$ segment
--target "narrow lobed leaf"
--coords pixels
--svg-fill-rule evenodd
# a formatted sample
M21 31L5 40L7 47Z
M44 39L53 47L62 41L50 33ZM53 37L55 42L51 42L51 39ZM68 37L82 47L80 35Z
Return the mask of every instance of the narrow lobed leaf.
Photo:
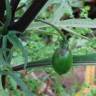
M22 44L22 43L16 35L16 32L12 31L10 31L7 36L8 40L12 43L15 48L19 48L22 52L22 54L24 58L25 65L24 68L26 68L28 61L28 55L27 51L23 45Z

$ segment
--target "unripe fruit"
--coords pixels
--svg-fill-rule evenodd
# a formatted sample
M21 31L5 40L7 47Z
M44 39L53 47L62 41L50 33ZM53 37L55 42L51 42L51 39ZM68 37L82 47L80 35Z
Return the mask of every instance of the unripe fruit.
M56 72L61 75L68 72L69 71L71 67L73 62L73 58L71 52L72 51L69 51L66 47L65 49L61 48L58 48L53 55L52 62L53 67Z

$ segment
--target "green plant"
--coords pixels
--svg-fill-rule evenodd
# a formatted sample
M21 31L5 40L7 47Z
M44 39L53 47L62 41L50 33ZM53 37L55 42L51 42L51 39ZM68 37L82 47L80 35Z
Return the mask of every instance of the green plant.
M54 68L56 72L60 74L60 75L65 73L69 71L69 70L72 66L73 61L72 54L68 47L68 45L64 44L64 49L63 47L56 49L56 50L53 56L52 61L53 68ZM67 46L67 47L66 48L66 46Z
M39 0L41 1L35 0L29 0L28 2L25 0L19 1L21 0L0 0L0 70L1 80L3 88L6 88L6 78L9 76L13 81L17 81L12 85L19 86L20 86L21 90L23 91L25 95L29 96L33 96L35 94L30 91L20 75L20 73L14 71L19 71L23 69L26 70L32 67L32 68L41 66L52 65L53 63L53 67L57 73L62 74L68 72L72 65L73 66L80 66L80 65L84 66L89 64L88 61L95 65L96 60L95 45L95 37L94 30L90 29L92 28L96 28L96 20L91 20L93 19L88 18L88 14L89 6L88 7L84 7L83 3L85 2L84 1L72 0ZM73 7L77 7L81 9L82 9L81 17L87 17L85 18L81 18L77 19L75 18L73 13L74 13ZM61 47L62 45L59 41L64 37L63 39L68 38L69 36L69 38L67 42L68 47L65 46ZM50 44L49 45L45 44L44 40L45 40L47 35L50 35L52 40ZM81 44L78 49L77 43L78 40L84 42L85 39L87 43L88 44ZM75 39L76 43L70 41L72 38ZM40 31L43 34L40 38ZM72 44L73 48L69 50L69 47L70 49ZM91 48L93 53L90 52ZM44 6L42 10L40 9ZM14 65L16 62L16 66L14 66ZM33 88L36 85L34 84ZM63 44L65 44L66 45L64 41ZM16 88L14 91L16 92ZM60 46L60 48L57 47ZM29 53L30 55L27 54ZM23 64L20 63L25 63Z

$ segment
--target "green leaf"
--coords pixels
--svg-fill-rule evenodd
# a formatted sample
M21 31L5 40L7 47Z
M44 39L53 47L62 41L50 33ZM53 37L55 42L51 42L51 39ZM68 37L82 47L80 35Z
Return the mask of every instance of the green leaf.
M13 72L9 73L9 77L10 75L17 83L26 95L27 96L35 96L31 94L33 94L26 85L23 81L18 75L19 74L14 73L16 72L12 73Z
M16 35L15 33L17 32L13 31L10 31L7 36L8 40L12 43L15 48L19 48L22 52L22 54L24 58L25 65L24 68L26 68L28 61L28 55L27 51L23 45L22 44L22 43Z
M9 0L5 0L6 10L6 19L5 26L8 26L10 23L12 15L11 6Z
M13 78L9 78L9 81L11 85L10 85L15 91L17 89L17 85Z
M13 55L13 51L14 50L10 49L9 53L6 59L6 63L7 61L10 65L11 61Z
M82 8L84 3L84 0L68 0L69 4L73 7L76 8L79 7L77 8Z
M7 48L7 36L5 36L7 35L3 36L2 43L2 51L5 59L8 64L10 64L10 63L12 56L13 51ZM9 52L8 54L6 53Z
M7 36L5 36L7 35L3 36L2 43L2 52L5 59L6 61L7 57L7 54L6 53L8 52L7 47Z
M3 36L2 45L2 49L6 49L7 47L7 36L5 36L7 35Z
M70 19L66 20L63 20L55 23L53 22L52 24L52 20L50 21L51 20L46 20L44 21L52 25L57 26L57 27L63 29L61 28L66 29L66 27L68 31L69 29L70 28L74 27L79 28L96 28L96 19L93 20L89 19ZM44 24L41 22L34 22L36 23L32 23L29 27L28 30L32 30L35 29L33 30L45 27L48 27L50 25ZM67 28L68 26L69 28ZM76 33L76 32L75 31L75 33Z
M2 86L1 76L0 76L0 94L2 94L2 96L9 96L8 91L4 90ZM1 75L1 74L0 74Z
M53 21L54 23L59 21L60 19L63 15L67 15L73 17L72 13L73 15L72 10L72 9L70 5L69 5L67 0L62 0L60 5L58 9L54 12L53 17Z
M6 64L6 60L5 62L3 55L3 51L0 47L0 65Z
M63 20L55 24L57 25L57 26L61 28L70 27L75 27L88 28L96 28L96 19L93 20L89 19L69 19L67 20Z

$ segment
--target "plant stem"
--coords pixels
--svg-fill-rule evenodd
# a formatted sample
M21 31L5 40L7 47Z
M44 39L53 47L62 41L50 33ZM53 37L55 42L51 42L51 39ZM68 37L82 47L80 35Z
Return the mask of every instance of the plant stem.
M15 12L17 8L20 1L21 0L11 0L12 12L12 20L15 14Z
M41 67L52 66L52 58L46 58L48 59L37 60L39 61L29 62L26 67L26 68L30 68ZM73 60L73 66L85 66L92 65L96 65L96 60L92 61L91 60L87 61L88 60L84 61L85 59L80 60L80 56L79 58L74 57ZM13 71L17 71L24 70L24 64L19 64L21 65L13 66ZM82 58L83 58L83 57L82 56Z
M33 0L32 4L31 5L23 15L18 21L13 23L14 24L10 24L9 29L10 30L14 30L22 32L26 31L25 30L34 19L39 12L40 12L41 8L45 5L48 0Z

